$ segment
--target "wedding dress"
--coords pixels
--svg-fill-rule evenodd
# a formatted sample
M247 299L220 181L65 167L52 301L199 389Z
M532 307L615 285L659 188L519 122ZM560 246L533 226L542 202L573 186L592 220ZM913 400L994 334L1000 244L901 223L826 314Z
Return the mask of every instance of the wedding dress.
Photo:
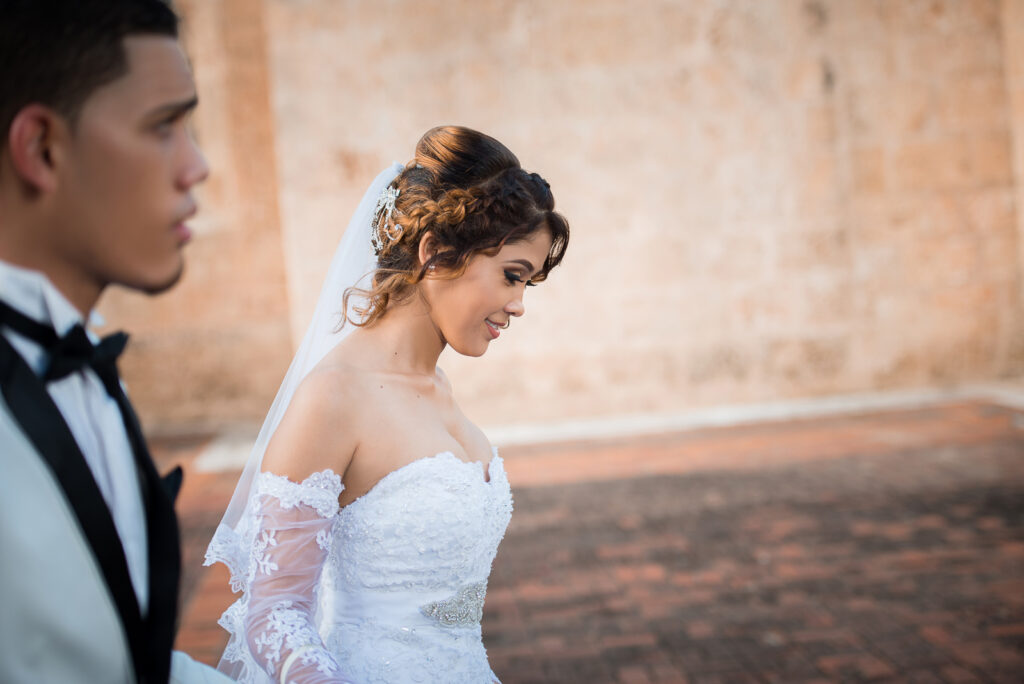
M241 682L276 682L291 655L288 682L427 683L486 683L498 681L489 666L481 638L482 607L491 564L511 516L512 498L501 457L495 452L489 465L461 460L448 451L414 461L388 474L364 495L339 510L338 497L343 489L340 477L328 469L314 474L299 484L266 471L257 475L252 510L247 510L236 532L243 538L221 546L211 545L207 556L226 563L231 570L233 588L244 593L219 620L231 635L223 660L239 665L235 672Z

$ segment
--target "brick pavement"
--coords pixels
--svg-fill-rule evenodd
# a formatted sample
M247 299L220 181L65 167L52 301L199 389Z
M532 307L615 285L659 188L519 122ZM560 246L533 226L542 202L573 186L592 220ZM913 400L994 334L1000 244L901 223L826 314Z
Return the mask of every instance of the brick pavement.
M1024 682L1024 413L976 401L924 409L704 430L618 442L510 448L503 451L516 499L516 512L493 568L483 629L492 665L506 684L545 682L687 683L796 682ZM200 569L202 552L232 491L236 474L189 473L179 503L185 546L184 616L177 646L206 662L215 662L226 638L215 620L232 599L223 568ZM190 462L204 442L203 438L156 442L154 450L160 463Z

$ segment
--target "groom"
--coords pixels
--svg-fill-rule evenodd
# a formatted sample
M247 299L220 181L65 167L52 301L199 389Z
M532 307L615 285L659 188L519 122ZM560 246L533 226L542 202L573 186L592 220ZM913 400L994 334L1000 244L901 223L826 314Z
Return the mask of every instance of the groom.
M118 378L114 361L126 342L121 334L99 341L85 330L102 291L111 283L152 294L171 288L183 271L182 249L190 235L185 223L197 210L191 191L209 171L185 124L197 101L190 69L177 40L178 17L162 0L0 0L0 485L0 682L168 682L176 621L181 552L173 503L178 483L160 481Z

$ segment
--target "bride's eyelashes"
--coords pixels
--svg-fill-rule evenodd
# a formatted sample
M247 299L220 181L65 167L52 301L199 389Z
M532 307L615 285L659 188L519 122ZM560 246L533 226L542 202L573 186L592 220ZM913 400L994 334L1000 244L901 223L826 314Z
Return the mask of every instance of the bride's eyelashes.
M524 282L523 277L515 272L507 270L504 271L506 280L510 285ZM537 284L527 279L524 284L531 287Z

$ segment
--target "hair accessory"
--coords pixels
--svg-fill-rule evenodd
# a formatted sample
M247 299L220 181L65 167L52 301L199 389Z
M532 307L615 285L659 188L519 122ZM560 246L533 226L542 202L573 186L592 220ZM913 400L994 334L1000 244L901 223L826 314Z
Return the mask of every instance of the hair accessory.
M378 199L371 222L371 241L375 255L379 255L383 249L397 241L402 235L404 230L402 226L394 221L395 202L400 193L400 189L388 185L381 193Z

